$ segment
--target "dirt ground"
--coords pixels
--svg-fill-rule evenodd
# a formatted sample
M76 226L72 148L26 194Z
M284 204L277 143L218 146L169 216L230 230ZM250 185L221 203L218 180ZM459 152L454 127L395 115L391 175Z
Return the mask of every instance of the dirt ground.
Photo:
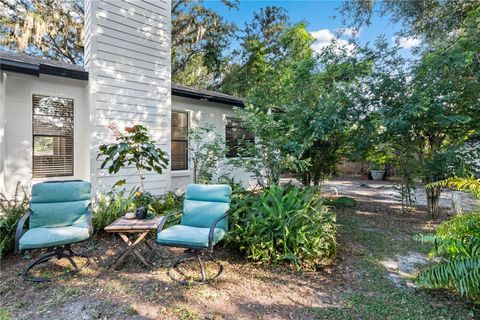
M331 194L352 196L359 202L356 210L347 209L338 211L339 234L339 253L333 264L314 272L300 272L285 266L260 266L245 260L235 252L220 247L214 255L225 265L224 276L213 283L199 286L183 286L172 281L166 272L181 250L158 248L153 269L144 268L133 256L127 259L119 271L108 271L107 267L122 249L122 242L113 236L103 234L96 237L93 243L78 246L92 257L91 265L76 275L49 283L37 284L26 283L19 276L26 261L12 254L1 261L0 296L0 318L9 316L15 319L474 319L475 313L457 295L442 291L434 291L417 288L412 280L419 267L430 261L426 257L429 248L412 240L412 235L433 230L434 225L448 216L448 210L435 222L430 221L423 208L407 213L402 213L399 204L391 201L391 195L380 193L369 187L361 187L358 180L337 180L331 183L338 188L334 192L327 184L326 189ZM349 192L348 184L355 184L354 192ZM363 188L368 192L357 192Z

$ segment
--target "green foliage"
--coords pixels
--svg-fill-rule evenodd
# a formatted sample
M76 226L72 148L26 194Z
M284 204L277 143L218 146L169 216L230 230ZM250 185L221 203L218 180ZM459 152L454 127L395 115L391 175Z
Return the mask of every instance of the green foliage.
M324 204L326 205L330 205L337 208L355 208L357 207L357 203L355 199L348 197L338 197L340 198L329 199L325 199Z
M121 133L113 124L110 128L114 131L116 138L116 143L100 145L97 158L104 157L101 166L102 170L110 163L108 170L110 174L117 173L120 169L133 164L134 165L141 180L141 191L144 192L144 176L141 174L142 170L153 171L162 175L163 169L167 168L168 163L167 154L156 145L154 140L149 137L147 129L141 125L137 125L125 128L125 134ZM124 179L116 183L116 185L121 185L125 183Z
M290 185L282 187L278 186L272 186L257 194L244 192L233 198L232 212L230 220L231 228L229 234L229 242L246 254L248 258L263 263L276 263L284 261L290 262L297 266L313 266L323 259L333 257L336 252L336 230L335 215L329 211L323 204L323 200L315 188L300 188Z
M153 198L148 207L150 211L157 215L163 215L180 210L182 208L183 200L183 196L181 197L176 196L173 192L168 192L162 196L154 197Z
M11 1L1 1L0 6L0 45L10 50L31 55L44 57L69 63L78 64L83 64L83 49L84 45L83 32L84 20L83 1L79 0L51 1L47 0L15 0Z
M18 223L22 216L26 213L28 206L28 200L29 198L24 190L20 186L20 182L18 182L16 188L15 194L12 198L8 198L3 194L0 193L0 258L4 257L7 252L13 250L14 246L15 234Z
M480 198L480 180L473 177L467 178L452 177L447 179L436 182L431 183L426 186L430 188L441 187L446 187L456 189L460 191L464 191L471 192L476 198Z
M224 139L214 132L214 126L210 124L206 124L206 125L189 130L188 135L188 144L189 156L193 166L193 179L194 183L208 183L212 182L213 177L217 170L218 169L219 161L225 157L226 149Z
M470 297L480 297L480 212L477 213L459 214L441 224L436 230L435 236L424 235L416 237L419 241L434 243L435 247L431 254L442 258L442 261L421 271L416 281L421 285L436 288L452 288L457 290L461 294Z
M97 232L103 230L107 226L128 212L134 210L134 201L136 189L132 189L128 194L125 190L115 191L113 190L105 194L100 194L95 201L93 206L92 223L95 231Z
M172 70L172 81L175 83L202 88L209 88L217 86L222 75L228 71L229 56L225 53L234 36L236 24L227 22L223 17L213 10L202 4L203 1L173 0L171 6L172 19L171 28L171 44L172 54L171 58ZM237 9L237 0L223 0L222 3L229 9Z

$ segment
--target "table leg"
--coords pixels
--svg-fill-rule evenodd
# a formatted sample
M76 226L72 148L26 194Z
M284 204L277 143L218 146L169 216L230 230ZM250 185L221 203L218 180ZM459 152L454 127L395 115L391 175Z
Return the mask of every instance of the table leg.
M148 267L152 266L151 265L141 254L136 248L144 241L146 236L149 232L147 231L142 233L141 233L136 240L132 243L132 242L126 234L122 233L118 233L118 234L122 240L126 243L128 247L126 249L108 269L112 270L118 266L119 264L123 262L127 255L132 253L139 258L142 262L142 263Z

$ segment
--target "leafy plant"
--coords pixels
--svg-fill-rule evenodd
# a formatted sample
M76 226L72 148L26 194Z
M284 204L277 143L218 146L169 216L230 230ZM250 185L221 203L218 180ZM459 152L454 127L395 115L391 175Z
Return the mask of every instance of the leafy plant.
M153 197L153 198L149 205L149 209L153 212L158 215L164 215L168 213L176 211L182 208L183 201L183 197L178 197L172 192L168 192L162 196Z
M226 154L226 150L223 139L215 133L211 124L206 124L206 125L189 130L188 135L190 160L192 161L193 167L193 177L194 183L210 183L217 168L218 168L219 162Z
M465 178L456 177L452 177L447 179L432 183L426 186L429 188L440 187L446 187L456 189L460 191L464 191L471 192L475 197L480 199L480 179L476 179L475 177Z
M147 192L143 192L137 191L134 193L133 202L136 207L143 207L148 209L150 205L154 200L154 196L151 193Z
M104 157L101 167L103 169L110 163L108 169L109 173L117 173L120 169L133 164L140 178L141 187L140 191L144 193L144 181L145 177L142 174L142 170L151 171L161 174L168 164L167 154L162 150L156 146L155 141L151 139L146 128L140 124L125 128L125 133L120 132L113 123L109 128L115 132L116 143L100 145L97 158ZM124 179L117 182L115 186L125 184L126 180Z
M100 194L94 202L92 222L94 229L97 232L101 230L122 216L127 212L133 210L134 206L134 200L136 189L133 189L127 194L124 189L117 192L113 190L105 194Z
M417 282L423 286L437 288L453 288L465 296L478 298L480 295L480 212L468 214L458 214L438 227L434 236L417 236L417 240L433 243L435 246L431 254L442 258L442 261L421 271L417 278Z
M28 197L25 191L18 182L16 186L15 193L12 198L7 198L5 194L0 193L0 212L1 210L0 219L0 258L4 256L7 252L11 251L14 247L15 234L18 223L21 218L26 212L28 205Z
M329 211L315 188L300 188L290 185L282 187L274 185L258 194L244 192L233 198L229 243L236 247L252 260L264 263L275 263L283 261L291 262L298 267L303 266L314 266L323 259L332 257L336 251L336 230L335 215Z

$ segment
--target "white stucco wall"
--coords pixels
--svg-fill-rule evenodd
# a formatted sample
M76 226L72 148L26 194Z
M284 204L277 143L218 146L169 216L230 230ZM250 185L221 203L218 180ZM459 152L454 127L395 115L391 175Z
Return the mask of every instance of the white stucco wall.
M90 156L92 184L100 191L109 190L116 181L123 179L127 179L126 190L139 185L140 179L133 167L123 169L117 174L109 174L106 169L100 169L101 160L96 160L99 144L114 142L114 133L107 127L114 122L120 130L135 124L140 124L148 128L152 137L164 151L170 153L170 117L171 113L170 78L170 1L142 1L126 0L122 1L104 0L85 0L85 68L89 73L90 80L86 96L90 110L91 123L90 132L92 142ZM161 194L170 188L170 168L161 175L153 172L145 172L145 189L155 194Z
M189 128L210 124L214 126L214 132L225 139L225 126L227 117L236 117L233 106L229 105L175 96L172 96L172 110L185 111L189 112ZM227 164L227 158L220 166L216 176L228 174L237 181L242 183L247 188L254 185L254 179L252 179L250 174L240 169L235 169ZM171 190L174 191L185 186L193 181L192 164L189 162L189 170L175 171L171 171Z
M8 72L4 81L5 93L4 99L5 141L5 188L8 194L12 194L18 181L28 189L32 183L48 180L84 179L89 180L90 175L89 160L89 113L84 98L86 81L76 80L45 75L34 76ZM70 98L74 100L74 176L43 179L32 179L32 151L33 147L32 138L32 94L49 95L57 97Z

